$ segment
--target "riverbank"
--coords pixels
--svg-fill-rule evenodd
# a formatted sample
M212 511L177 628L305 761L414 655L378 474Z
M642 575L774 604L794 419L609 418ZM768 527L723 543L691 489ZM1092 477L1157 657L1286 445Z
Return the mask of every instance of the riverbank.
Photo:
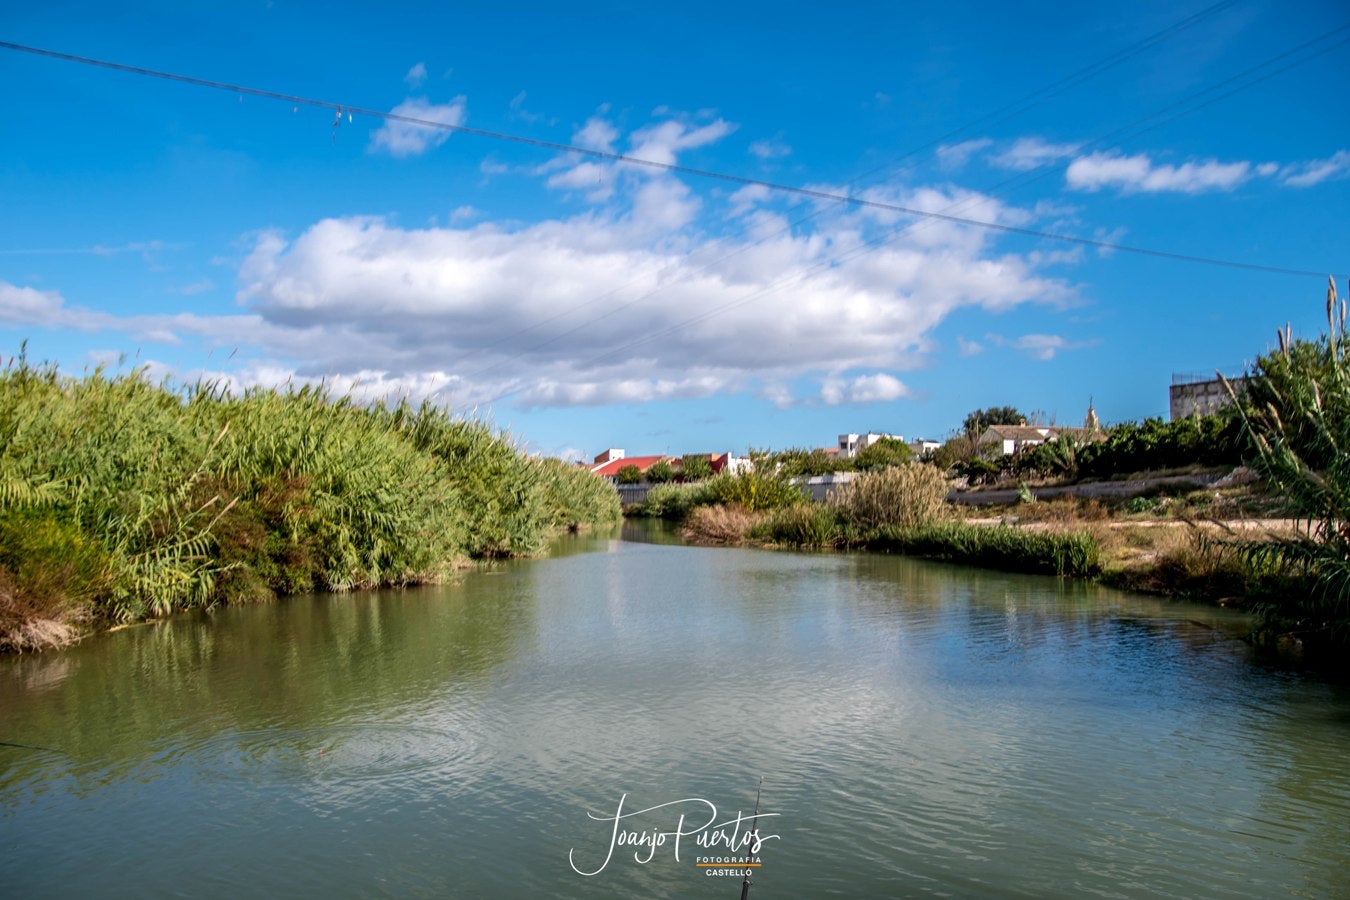
M61 646L94 629L172 613L317 590L330 591L436 582L476 559L536 555L559 530L618 521L619 503L610 485L562 461L528 456L512 438L479 420L455 418L438 407L400 402L364 404L311 387L283 390L253 388L238 394L214 383L151 385L141 372L109 377L99 370L76 379L19 358L0 371L0 649L27 650Z
M1089 579L1122 589L1240 609L1255 614L1254 641L1296 648L1330 646L1336 636L1303 627L1281 615L1286 597L1306 595L1316 588L1307 573L1266 551L1296 532L1297 523L1283 515L1283 499L1246 478L1203 487L1183 482L1153 485L1150 494L1130 497L1101 492L1039 500L1031 490L1009 493L1023 499L1001 505L934 504L941 487L932 477L884 491L876 481L857 480L835 501L751 512L727 506L689 504L672 497L658 497L660 513L682 520L682 536L693 543L802 549L843 549L905 554L1006 571L1038 573ZM897 521L886 521L885 509L896 509Z

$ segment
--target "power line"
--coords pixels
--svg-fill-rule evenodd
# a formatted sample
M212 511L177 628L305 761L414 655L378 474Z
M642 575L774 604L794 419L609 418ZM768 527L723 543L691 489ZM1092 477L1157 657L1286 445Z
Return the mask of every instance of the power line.
M1194 101L1324 41L1350 28L1350 22L1258 63L1129 124L1085 143L1084 147L1098 145L1128 132L1135 136L1148 132L1333 50L1350 40L1346 38L1296 59L1277 69L1247 81L1224 93L1192 105ZM768 295L794 281L806 280L837 264L886 246L927 222L912 222L876 237L836 258L819 262L800 273L765 286L746 296L683 320L659 331L647 334L587 359L579 365L584 368L615 359L636 347L733 310ZM981 196L947 207L948 210L970 208L991 199L990 193L1006 187L1023 186L1042 177L1050 171L1047 163L1039 166L1040 173L1028 172L1014 176L983 192ZM491 404L521 392L525 388L516 388L497 395L487 402ZM584 327L577 326L530 349L538 349ZM504 364L500 362L488 366L468 377L476 377ZM1145 124L1179 107L1180 112L1152 124ZM659 293L664 287L652 291L625 306ZM735 252L743 252L752 244ZM782 229L775 236L789 229Z
M816 200L840 203L1040 239L1189 263L1301 277L1324 277L1324 272L1210 257L1063 234L914 208L848 194L782 183L673 163L665 163L614 152L521 135L457 125L401 114L129 65L9 42L0 41L0 48L70 62L203 87L334 110L338 112L514 143L651 169L793 194Z
M927 142L914 147L897 157L867 170L850 180L855 184L887 168L898 164L984 123L999 124L1017 116L1074 86L1081 84L1119 65L1158 43L1234 5L1237 0L1222 0L1142 39L1072 72L997 109L979 116ZM625 309L667 290L674 284L702 273L813 219L821 210L816 210L791 221L778 230L748 243L680 277L674 282L659 285L616 307L607 308L606 316L617 309ZM638 283L639 278L479 346L471 352L479 354L616 295L621 291ZM596 320L590 319L506 359L493 363L466 377L473 378L492 370L529 352L534 352L586 327ZM667 262L655 270L656 277L674 265ZM970 204L952 204L944 212L967 208ZM792 213L812 202L803 200L788 212Z

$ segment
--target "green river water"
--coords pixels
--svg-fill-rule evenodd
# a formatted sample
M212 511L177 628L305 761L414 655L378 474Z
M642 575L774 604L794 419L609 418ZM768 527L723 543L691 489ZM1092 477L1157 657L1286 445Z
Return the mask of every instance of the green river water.
M752 898L834 897L1350 896L1350 690L1257 661L1237 638L1242 623L1226 612L1048 578L1012 576L879 555L837 555L694 548L654 540L639 532L569 538L547 559L510 563L436 588L313 597L184 616L95 637L63 653L0 657L0 896L740 897L742 870L699 863L738 860L760 777L764 779Z

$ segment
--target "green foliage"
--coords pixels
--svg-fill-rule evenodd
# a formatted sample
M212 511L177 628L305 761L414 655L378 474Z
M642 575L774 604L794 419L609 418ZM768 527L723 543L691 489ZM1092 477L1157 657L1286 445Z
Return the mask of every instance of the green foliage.
M725 470L707 482L707 499L713 503L738 506L750 512L783 508L795 505L807 499L804 488L791 482L788 475L778 468L769 454L752 450L749 464L735 474Z
M679 471L682 479L686 482L700 481L711 477L713 473L712 463L707 455L696 454L682 456Z
M1267 632L1297 632L1309 639L1340 646L1350 643L1350 356L1344 303L1338 305L1333 281L1327 293L1328 333L1314 342L1294 341L1287 332L1279 334L1279 349L1258 359L1239 415L1255 449L1254 468L1281 491L1306 522L1305 533L1292 539L1245 544L1247 559L1277 565L1287 573L1306 575L1313 583L1313 590L1288 592L1257 609Z
M50 510L11 508L0 514L0 648L20 650L58 645L69 636L67 630L34 628L37 623L59 623L72 614L76 615L107 590L107 561L100 546L83 535L76 526Z
M863 536L884 527L912 528L930 524L944 515L948 485L942 473L934 467L919 463L911 463L858 476L832 495L830 502L840 520Z
M653 486L647 493L640 510L641 515L652 518L659 518L677 521L683 520L692 507L704 502L713 502L704 483L695 484L664 484Z
M619 468L616 473L616 479L619 484L639 484L643 479L642 472L636 465L628 464Z
M1085 446L1090 446L1071 433L1065 433L1052 440L1026 448L1019 456L1016 467L1023 472L1034 472L1045 476L1075 478L1079 472L1079 459L1083 452Z
M961 434L948 439L936 450L931 455L930 463L941 470L946 471L970 462L979 457L977 441L978 435L972 436Z
M868 544L873 548L1010 571L1080 577L1094 576L1100 569L1100 546L1093 536L1083 533L1034 532L1006 526L979 526L962 523L944 523L909 529L885 528Z
M997 480L1002 470L999 464L992 461L977 457L956 465L955 470L958 475L967 479L967 483L972 486L982 484L991 483Z
M675 480L675 472L674 468L669 461L663 459L655 463L648 468L645 474L646 480L653 484L663 484L671 482Z
M962 424L962 434L972 438L978 438L990 425L1026 425L1027 417L1013 406L1003 406L974 410L965 417Z
M911 460L913 453L904 442L894 438L885 437L861 450L853 460L854 468L858 471L868 472L906 464Z
M838 459L819 449L791 448L779 452L773 455L773 461L779 471L787 477L813 477L851 469L853 460L847 459Z
M1171 422L1152 417L1140 423L1128 422L1111 427L1103 440L1085 443L1075 451L1076 475L1103 478L1114 475L1193 466L1235 466L1241 463L1247 446L1239 419L1231 409L1218 414L1202 417L1189 417Z
M775 511L763 526L762 533L764 538L778 544L808 548L820 548L837 546L842 540L840 523L834 509L826 504L805 503Z
M0 563L7 597L31 596L37 583L62 584L56 596L75 598L68 606L24 607L31 623L47 613L76 618L92 614L121 622L170 611L321 587L335 590L431 580L444 575L458 558L535 552L554 527L616 518L618 498L605 482L555 461L532 460L482 423L458 420L431 406L361 406L310 387L292 391L252 390L235 397L207 383L179 391L147 383L139 373L109 379L100 370L80 379L62 378L53 367L32 367L22 358L0 372L0 524L42 517L33 535L56 534L45 545L9 540L10 560ZM97 578L77 566L64 576L61 559L99 560Z

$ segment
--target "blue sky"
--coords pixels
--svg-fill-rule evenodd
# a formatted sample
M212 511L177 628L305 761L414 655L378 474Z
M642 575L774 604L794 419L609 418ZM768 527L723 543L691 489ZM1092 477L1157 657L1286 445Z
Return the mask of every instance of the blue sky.
M1009 404L1059 422L1080 422L1091 397L1105 422L1164 415L1173 372L1240 371L1287 321L1303 336L1318 334L1328 273L1345 289L1350 229L1350 10L1341 2L921 3L690 3L636 11L621 3L318 4L280 1L227 3L28 4L5 12L0 40L367 109L578 146L1019 228L1311 273L1267 273L1112 251L356 115L226 92L0 49L0 78L12 89L0 127L0 355L27 352L75 374L96 364L147 365L152 376L225 378L238 386L321 380L369 396L404 393L486 416L540 452L586 458L614 445L636 454L833 445L838 432L873 430L941 439L973 408Z

